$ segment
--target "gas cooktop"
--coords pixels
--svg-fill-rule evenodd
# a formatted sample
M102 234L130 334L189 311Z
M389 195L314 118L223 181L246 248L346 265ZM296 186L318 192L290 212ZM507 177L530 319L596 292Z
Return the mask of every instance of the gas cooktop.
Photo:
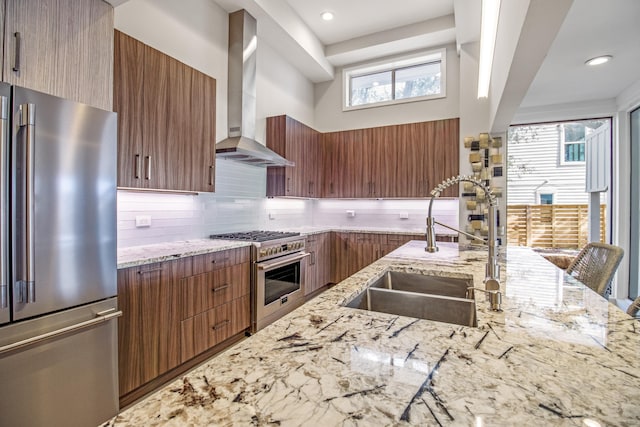
M250 231L246 232L239 232L209 235L211 239L237 240L240 241L263 242L291 237L299 236L300 232L290 232L268 231Z

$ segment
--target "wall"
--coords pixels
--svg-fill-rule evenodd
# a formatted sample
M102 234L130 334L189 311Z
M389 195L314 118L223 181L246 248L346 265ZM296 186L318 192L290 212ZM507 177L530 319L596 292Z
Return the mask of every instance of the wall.
M425 222L429 201L425 199L415 200L347 200L325 199L315 200L276 198L221 197L217 198L176 194L166 194L120 191L118 195L118 247L128 247L172 241L206 238L211 234L215 234L256 229L289 230L312 226L338 228L344 227L357 228L380 228L402 230L421 233L425 231ZM434 215L439 221L454 227L458 226L458 201L454 199L437 199L434 203ZM151 227L135 228L135 218L140 215L151 216ZM448 230L437 225L436 230L437 234L453 234ZM355 217L348 217L346 210L354 210ZM401 220L400 213L407 214L408 218Z
M176 240L205 237L209 234L257 228L264 223L266 182L266 169L217 158L216 165L216 194L186 195L150 194L118 191L118 243L120 247ZM193 0L182 2L167 0L131 0L115 8L114 17L115 28L147 44L216 79L217 92L216 105L216 142L227 137L227 79L228 13L209 0ZM257 107L256 140L265 141L266 116L288 114L312 126L314 115L314 85L266 43L259 42L256 83ZM137 229L134 220L136 215L151 215L153 227Z
M446 63L446 97L440 99L412 102L389 106L368 108L359 110L343 111L342 107L343 93L342 68L336 69L335 80L317 84L315 90L315 129L321 132L325 132L374 127L396 124L419 122L459 117L459 88L460 84L459 71L460 64L455 44L444 46L447 50ZM346 67L350 67L357 64L350 64ZM383 61L383 57L375 61Z
M585 163L559 165L559 159L562 154L560 146L560 124L551 123L543 125L532 126L532 138L529 142L515 143L508 141L509 160L528 168L527 172L518 173L515 169L509 168L507 174L509 190L509 204L538 204L536 189L543 193L555 193L553 204L587 204L590 196L585 191L586 169ZM529 127L524 126L523 131Z

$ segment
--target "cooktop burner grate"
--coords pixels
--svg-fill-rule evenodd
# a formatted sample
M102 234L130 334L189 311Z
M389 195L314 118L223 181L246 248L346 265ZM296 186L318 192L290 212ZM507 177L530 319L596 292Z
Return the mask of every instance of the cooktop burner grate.
M209 235L211 239L237 240L240 241L265 242L267 241L291 237L299 236L301 233L293 232L265 231L250 231L248 232L239 232Z

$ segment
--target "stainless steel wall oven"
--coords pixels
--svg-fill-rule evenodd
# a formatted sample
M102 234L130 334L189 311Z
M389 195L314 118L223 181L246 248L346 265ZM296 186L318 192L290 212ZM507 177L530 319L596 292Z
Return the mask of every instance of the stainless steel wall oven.
M254 232L224 234L211 236L210 238L252 241L252 275L251 279L252 291L252 332L258 331L301 305L304 301L306 259L309 255L305 250L305 239L296 233L253 231Z

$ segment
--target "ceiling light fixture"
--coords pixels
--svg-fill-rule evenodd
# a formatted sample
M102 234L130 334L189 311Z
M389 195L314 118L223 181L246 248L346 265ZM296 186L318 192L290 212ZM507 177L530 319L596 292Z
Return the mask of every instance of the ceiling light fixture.
M334 14L333 13L329 11L326 11L321 13L321 18L326 21L329 21L333 20L334 16Z
M612 55L605 55L596 57L590 59L585 62L586 65L591 66L600 65L608 62L612 59Z
M488 96L495 45L500 7L500 0L482 0L482 12L481 25L480 48L479 69L478 82L478 98L487 98Z

